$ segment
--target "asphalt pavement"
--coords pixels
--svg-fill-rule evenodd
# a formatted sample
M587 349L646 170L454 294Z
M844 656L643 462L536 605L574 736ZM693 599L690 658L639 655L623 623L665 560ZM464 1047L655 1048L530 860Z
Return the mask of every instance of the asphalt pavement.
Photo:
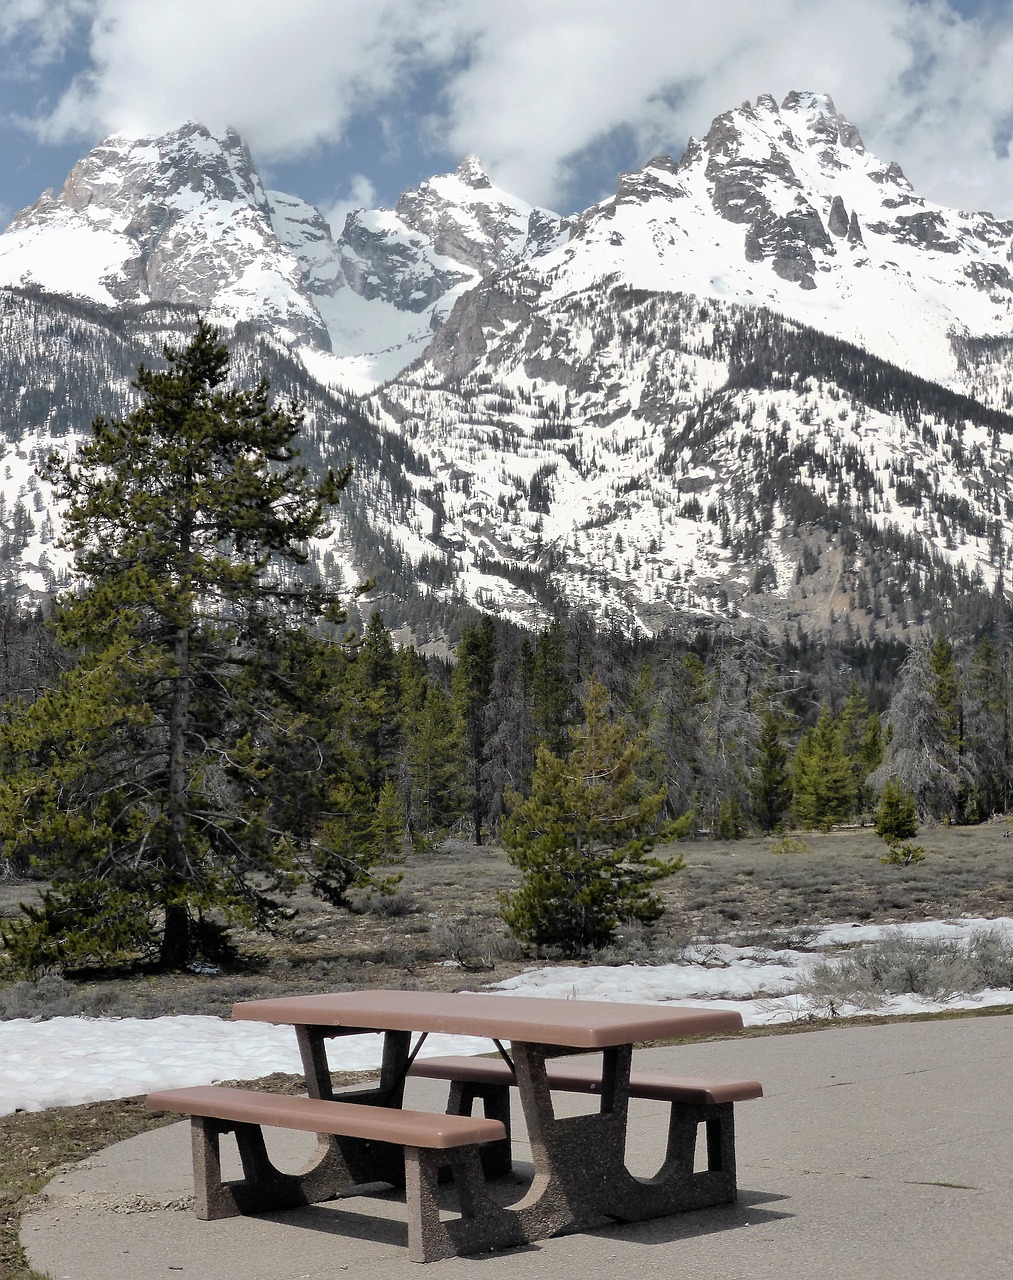
M612 1225L550 1239L507 1252L428 1264L436 1277L531 1278L745 1280L1001 1280L1013 1278L1013 1016L996 1016L870 1026L834 1024L826 1029L765 1037L745 1037L638 1052L635 1063L685 1074L759 1078L766 1097L736 1106L739 1203L633 1225ZM55 1280L331 1280L406 1280L426 1273L408 1259L404 1198L389 1190L265 1216L201 1223L192 1214L189 1124L184 1122L114 1145L56 1178L22 1222L22 1239L33 1266ZM661 1103L633 1102L627 1163L646 1176L660 1164L666 1110ZM312 1137L273 1132L268 1141L281 1166L294 1169L311 1154ZM446 1085L413 1079L405 1105L442 1110ZM520 1116L515 1121L515 1157L521 1170L529 1156ZM592 1099L567 1096L559 1104L576 1111L594 1105Z

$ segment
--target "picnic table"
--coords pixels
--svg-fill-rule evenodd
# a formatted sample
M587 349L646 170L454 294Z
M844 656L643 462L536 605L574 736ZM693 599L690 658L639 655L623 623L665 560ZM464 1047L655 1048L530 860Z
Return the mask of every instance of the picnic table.
M251 1102L229 1090L177 1090L172 1095L174 1108L195 1115L195 1172L205 1185L205 1217L329 1199L353 1187L380 1182L407 1188L411 1256L419 1261L521 1243L605 1220L635 1221L735 1199L732 1101L762 1093L756 1082L687 1081L642 1072L630 1079L634 1045L741 1030L740 1014L720 1009L492 995L365 990L239 1002L232 1017L293 1026L298 1040L309 1098ZM451 1092L450 1116L404 1110L405 1083L411 1073L467 1078L471 1059L442 1059L432 1070L415 1058L431 1033L481 1038L500 1058L472 1071L468 1092ZM636 1178L624 1164L630 1096L665 1098L672 1103L668 1147L663 1165L653 1179ZM384 1036L378 1084L354 1091L333 1092L326 1045L332 1038L371 1032ZM267 1123L308 1129L320 1136L317 1156L301 1175L278 1175L244 1127ZM523 1111L534 1167L533 1182L517 1202L505 1205L488 1194L487 1173L509 1169L509 1095L514 1090ZM252 1189L246 1202L217 1199L217 1130L235 1129ZM599 1097L592 1114L556 1116L552 1099L553 1088L582 1089ZM461 1218L449 1221L437 1211L437 1178L449 1164L460 1196ZM554 1059L580 1051L600 1053L600 1068L561 1069ZM708 1126L708 1166L701 1171L694 1168L697 1127ZM485 1118L461 1114L479 1097L485 1104Z

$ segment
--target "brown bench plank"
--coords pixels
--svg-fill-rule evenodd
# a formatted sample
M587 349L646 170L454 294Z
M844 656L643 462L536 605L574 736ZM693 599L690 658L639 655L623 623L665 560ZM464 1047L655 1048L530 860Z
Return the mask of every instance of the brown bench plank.
M630 1077L630 1096L634 1098L713 1105L763 1097L761 1082L670 1076L654 1072L633 1071ZM514 1081L510 1066L501 1059L460 1056L447 1056L414 1060L409 1075L427 1078L450 1080L467 1084L512 1085ZM546 1071L549 1087L565 1091L596 1093L601 1092L601 1069L597 1063L573 1063L565 1061L548 1061Z
M147 1108L234 1122L387 1142L405 1146L442 1150L504 1139L505 1129L499 1120L405 1110L367 1104L281 1095L221 1086L202 1086L150 1093L146 1098Z

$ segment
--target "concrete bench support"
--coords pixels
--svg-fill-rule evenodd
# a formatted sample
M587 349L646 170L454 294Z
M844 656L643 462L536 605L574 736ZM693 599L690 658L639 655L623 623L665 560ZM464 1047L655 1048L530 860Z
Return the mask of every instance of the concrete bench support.
M609 1215L625 1220L674 1211L672 1205L691 1210L735 1201L737 1193L734 1121L734 1102L762 1097L762 1085L756 1081L723 1080L673 1076L643 1071L630 1071L628 1098L664 1101L670 1104L666 1157L659 1172L653 1179L635 1179L625 1170L613 1171L607 1196ZM507 1061L480 1057L439 1057L414 1061L410 1075L451 1081L448 1112L471 1115L476 1101L482 1099L485 1116L494 1116L510 1128L510 1092L517 1082ZM608 1092L599 1064L562 1060L545 1063L545 1078L549 1089L594 1094L606 1100ZM696 1170L694 1164L699 1126L706 1128L707 1169ZM494 1163L491 1170L500 1175L509 1171L509 1146L505 1154L491 1147L487 1150Z
M425 1263L458 1254L512 1246L525 1241L519 1220L489 1200L479 1154L482 1145L504 1141L504 1128L497 1120L460 1115L441 1115L351 1102L264 1094L256 1091L212 1086L156 1092L147 1097L147 1107L191 1116L196 1213L206 1220L319 1203L368 1182L387 1181L392 1156L400 1157L400 1176L394 1184L405 1186L408 1215L409 1257ZM270 1161L263 1138L263 1125L314 1132L322 1139L315 1157L303 1171L293 1174L281 1173ZM222 1181L220 1135L230 1132L235 1136L244 1174L241 1181ZM441 1219L438 1190L440 1172L450 1168L462 1215L456 1219Z

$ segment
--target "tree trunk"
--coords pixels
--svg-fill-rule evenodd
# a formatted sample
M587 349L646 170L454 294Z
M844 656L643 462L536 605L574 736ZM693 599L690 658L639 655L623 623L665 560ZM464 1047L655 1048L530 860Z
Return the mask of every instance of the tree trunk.
M484 812L482 790L480 745L472 744L472 754L473 795L472 814L474 842L477 846L482 846L482 823Z
M177 631L174 656L177 664L169 722L168 761L168 832L166 846L167 891L171 891L187 878L186 844L188 835L186 733L189 710L189 626L183 623ZM185 904L167 903L165 910L165 928L160 959L164 967L176 969L185 967L192 958L189 913Z
M177 904L166 905L162 942L160 952L160 967L171 970L181 970L186 968L192 958L192 944L189 913L185 904Z

